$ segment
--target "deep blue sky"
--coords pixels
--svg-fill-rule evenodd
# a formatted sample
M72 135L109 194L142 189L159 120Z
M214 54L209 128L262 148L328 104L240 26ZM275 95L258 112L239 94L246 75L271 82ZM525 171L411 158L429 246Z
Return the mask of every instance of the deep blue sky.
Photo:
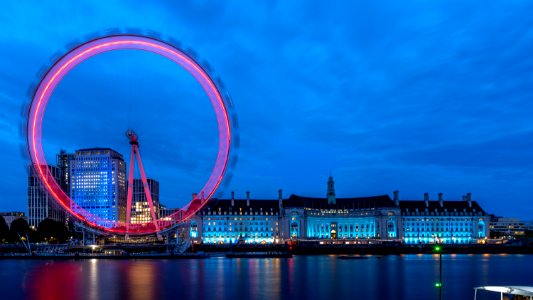
M23 140L19 134L22 107L28 100L27 89L36 79L36 73L54 54L64 52L71 41L81 40L88 34L114 27L150 29L178 39L209 63L223 80L236 105L240 125L241 145L234 177L224 196L234 189L240 198L250 189L253 198L276 198L278 188L283 188L286 196L291 193L325 197L327 177L331 171L336 181L337 195L342 197L389 194L398 189L402 199L421 199L425 191L433 198L442 191L447 199L459 199L468 191L490 213L532 219L533 213L533 22L531 1L374 1L356 4L351 1L219 1L175 4L173 0L156 5L149 1L94 1L88 5L66 0L43 4L7 0L2 3L0 19L0 158L4 170L1 182L0 210L27 210L25 161L21 154ZM127 155L128 147L122 132L132 125L141 134L141 148L149 176L160 180L163 200L186 197L201 187L213 163L216 141L216 126L210 105L199 86L180 68L157 56L142 52L125 51L105 54L85 62L67 76L58 88L47 110L44 131L47 155L51 159L61 146L71 151L81 147L110 146Z

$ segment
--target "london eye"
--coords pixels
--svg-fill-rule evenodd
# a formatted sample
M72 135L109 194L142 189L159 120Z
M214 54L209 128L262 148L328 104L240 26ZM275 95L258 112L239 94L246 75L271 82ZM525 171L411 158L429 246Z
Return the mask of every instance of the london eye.
M27 148L32 165L44 188L62 208L77 220L94 229L106 233L125 235L142 235L159 233L187 220L200 210L222 185L235 157L235 151L238 144L238 135L236 131L236 118L231 101L220 85L194 57L168 41L146 35L134 34L113 34L95 38L79 44L57 59L41 78L33 93L28 111L26 132ZM48 103L57 86L68 73L85 60L103 53L117 50L138 50L157 54L177 64L187 71L201 86L208 98L215 113L218 132L218 140L216 160L208 179L192 200L187 204L164 217L157 217L147 182L141 158L139 138L133 130L129 129L126 134L131 146L131 151L128 178L126 220L107 220L85 208L63 190L49 170L43 149L43 121ZM136 160L142 179L143 187L150 209L150 222L139 223L131 223L131 190L133 182L134 162ZM101 226L105 223L111 226Z

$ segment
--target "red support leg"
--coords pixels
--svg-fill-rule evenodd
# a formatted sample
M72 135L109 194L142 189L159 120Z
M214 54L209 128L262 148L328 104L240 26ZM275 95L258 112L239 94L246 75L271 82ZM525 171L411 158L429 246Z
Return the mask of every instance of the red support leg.
M134 163L135 151L135 147L133 144L130 157L130 161L128 177L128 184L127 197L126 218L126 223L127 233L129 230L129 226L131 222L131 214L132 196L133 192L134 170Z
M139 151L139 150L136 144L132 146L136 149L135 153L136 151L137 160L141 177L143 184L145 195L147 199L150 209L152 220L155 226L157 231L159 232L160 228L156 218L155 211L151 195L147 181L146 174L145 174Z

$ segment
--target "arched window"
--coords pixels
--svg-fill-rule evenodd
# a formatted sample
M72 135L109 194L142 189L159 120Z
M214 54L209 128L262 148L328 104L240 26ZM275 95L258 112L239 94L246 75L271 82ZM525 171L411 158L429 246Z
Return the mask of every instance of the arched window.
M485 233L485 225L484 221L480 220L478 224L478 238L484 238L486 236Z
M393 220L389 220L387 223L387 229L388 237L390 238L394 238L396 237L396 233L394 221Z

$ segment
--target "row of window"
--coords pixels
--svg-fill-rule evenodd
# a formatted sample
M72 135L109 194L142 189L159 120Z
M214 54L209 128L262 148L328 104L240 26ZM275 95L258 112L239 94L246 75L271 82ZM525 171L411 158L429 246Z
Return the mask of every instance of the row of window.
M430 225L442 225L461 226L466 226L472 224L472 222L430 222L428 222L432 224L428 224L427 222L404 222L403 225L406 226L411 226Z
M241 233L210 233L204 234L203 238L210 238L217 237L230 238L234 237L238 238L240 237L244 238L257 237L274 237L274 233L247 233L243 232Z
M407 233L403 236L408 237L449 237L453 236L454 237L469 237L473 235L469 232L461 232L452 234L448 232L427 232L423 233L415 233L417 234L411 233Z
M216 231L214 232L220 231L218 232L227 231L244 231L244 232L248 231L248 227L228 227L230 228L224 227L203 227L203 231L205 232ZM274 231L273 227L267 228L269 227L249 227L250 231Z
M236 212L237 211L230 212L232 211L228 212L224 211L225 212L212 212L210 211L205 214L207 215L214 215L212 216L220 215L218 216L225 215L273 215L278 215L278 213L276 212L266 212L260 211L261 212L254 211L256 212L251 211L249 212L245 211L244 214L242 211Z
M442 217L449 216L481 216L484 214L481 212L467 212L465 211L461 212L457 212L456 210L452 212L406 212L401 215L410 216L428 216L426 215L433 216L444 216Z
M244 222L245 225L257 225L255 226L262 225L267 225L275 223L271 221L270 222L266 222L266 221L264 222ZM222 225L231 225L234 223L234 225L243 225L243 222L219 222L219 226ZM207 226L212 226L210 225L216 226L217 224L217 222L208 222ZM276 225L278 225L278 222L275 222Z
M236 220L243 221L255 221L257 219L255 217L249 217L245 218L239 217L228 217L230 218L224 217L225 218L219 217L207 217L209 218L205 218L209 221L213 220L214 221L224 221L231 220L238 221ZM260 217L259 219L258 217L257 220L262 220L269 221L270 219L269 217ZM277 218L275 218L271 219L274 220Z
M373 231L374 231L374 224L361 224L360 227L358 223L354 225L352 224L348 225L343 224L339 225L338 224L338 229L339 233L342 232L359 232L360 229L362 232ZM315 232L329 232L330 228L328 224L311 224L310 227Z
M336 239L350 239L369 238L375 238L375 234L373 233L363 233L361 234L341 234L337 235ZM331 234L319 234L311 232L307 234L309 238L327 239L331 239Z

